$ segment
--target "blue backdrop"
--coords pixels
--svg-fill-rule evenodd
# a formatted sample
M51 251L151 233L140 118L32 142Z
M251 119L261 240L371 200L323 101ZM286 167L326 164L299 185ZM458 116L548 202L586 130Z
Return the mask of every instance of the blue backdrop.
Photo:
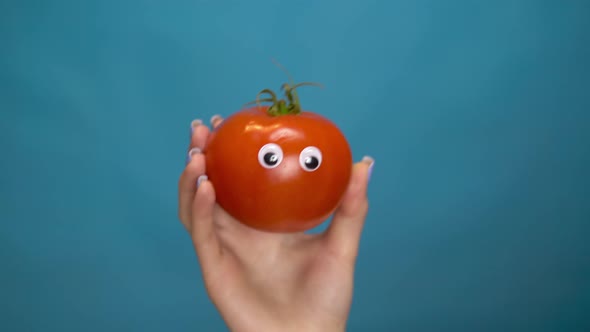
M321 81L326 89L302 88L300 94L305 107L333 119L348 136L357 160L367 153L377 160L370 189L371 208L360 251L349 331L590 331L590 246L588 242L590 215L590 26L588 1L370 1L240 1L236 0L148 1L19 1L0 2L0 139L0 331L225 331L225 326L206 295L191 242L176 217L177 179L184 166L190 121L218 113L228 116L266 87L277 89L287 78L270 60L274 56L300 81Z

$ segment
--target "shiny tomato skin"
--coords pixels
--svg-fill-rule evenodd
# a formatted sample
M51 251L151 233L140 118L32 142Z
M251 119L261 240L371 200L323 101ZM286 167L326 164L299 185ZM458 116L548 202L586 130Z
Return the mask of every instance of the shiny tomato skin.
M226 119L209 135L204 151L208 178L215 188L217 203L233 217L246 225L259 230L271 232L298 232L308 230L320 224L328 218L339 204L348 185L352 170L352 155L347 140L340 130L329 120L317 114L304 111L298 114L271 116L267 114L267 106L257 106L237 112ZM268 143L275 143L281 148L283 156L282 161L275 167L271 169L264 167L259 159L259 151ZM316 147L321 153L321 162L315 171L306 171L300 162L300 155L306 147Z

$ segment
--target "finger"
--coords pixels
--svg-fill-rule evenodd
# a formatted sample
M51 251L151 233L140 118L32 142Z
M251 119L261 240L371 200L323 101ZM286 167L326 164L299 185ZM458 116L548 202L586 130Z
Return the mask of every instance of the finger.
M223 119L220 115L216 114L217 115L213 115L210 120L211 124L214 129L216 128L222 123Z
M210 133L209 128L203 124L201 120L194 120L191 124L191 135L189 147L189 150L195 148L195 147L203 150L207 139Z
M221 254L221 249L218 238L215 231L214 218L215 192L211 182L206 179L206 176L201 176L199 180L198 188L196 192L195 198L192 203L192 215L190 228L191 230L191 235L195 249L200 260L204 270L210 270L219 259Z
M187 155L188 163L180 177L178 186L179 196L178 200L179 204L178 209L179 218L184 226L190 231L191 210L191 206L195 196L197 179L202 175L205 174L205 159L199 148L192 148Z
M350 182L346 192L340 205L335 212L331 223L325 234L327 245L330 247L331 251L348 258L355 259L357 255L360 238L368 209L367 186L374 163L373 159L369 157L365 157L362 161L354 165Z

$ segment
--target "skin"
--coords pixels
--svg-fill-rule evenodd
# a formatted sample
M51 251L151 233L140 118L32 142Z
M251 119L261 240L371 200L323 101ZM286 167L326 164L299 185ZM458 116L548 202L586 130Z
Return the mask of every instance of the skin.
M231 331L321 331L328 332L345 330L352 300L354 269L361 234L368 208L367 185L373 161L367 157L353 165L349 184L327 230L321 234L263 232L244 225L233 218L216 203L215 190L211 182L203 179L197 189L197 180L207 173L205 156L198 151L203 149L210 132L209 128L197 121L194 125L189 149L192 158L179 178L179 217L191 237L200 265L208 295ZM218 126L222 120L218 115L212 118L213 127Z

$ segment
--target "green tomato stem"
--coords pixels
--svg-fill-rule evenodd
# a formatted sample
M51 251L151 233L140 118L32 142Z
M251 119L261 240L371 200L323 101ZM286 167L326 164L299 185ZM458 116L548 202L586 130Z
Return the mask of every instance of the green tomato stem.
M273 62L286 73L290 81L291 85L286 83L281 86L281 88L284 92L286 99L277 99L276 95L271 89L264 89L257 94L256 100L248 103L245 105L256 104L259 106L261 102L270 102L272 103L267 110L267 113L271 116L290 115L288 114L294 115L298 114L302 111L298 95L296 89L301 86L318 86L323 89L322 84L311 82L306 82L295 84L291 76L286 69L275 60L273 58ZM269 94L269 98L261 98L259 97L264 94Z
M303 82L292 86L286 83L281 87L284 92L286 99L278 99L275 93L269 89L265 89L259 92L255 101L249 103L246 105L255 103L260 106L260 102L269 102L273 103L268 107L267 113L271 116L292 115L296 115L302 112L300 101L295 88L302 86L316 86L323 87L321 84L312 82ZM270 95L268 98L259 98L264 94Z

